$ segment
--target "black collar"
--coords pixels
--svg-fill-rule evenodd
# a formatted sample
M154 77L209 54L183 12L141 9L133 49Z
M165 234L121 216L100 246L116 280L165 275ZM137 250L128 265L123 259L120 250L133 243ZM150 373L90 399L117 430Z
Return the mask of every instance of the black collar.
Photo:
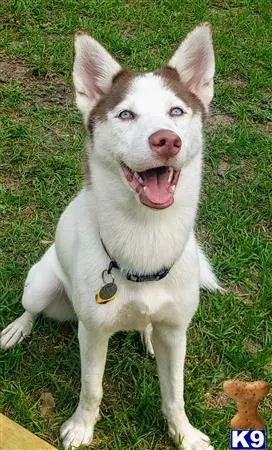
M157 273L150 274L144 275L146 274L141 274L129 272L126 273L126 279L130 281L138 282L151 281L157 281L163 279L169 272L172 266L169 268L164 268L157 272ZM114 268L120 269L120 267L115 260L112 259L108 252L102 239L103 238L100 238L104 249L106 253L110 259L110 263L108 268L107 270L108 274L110 274L113 267Z

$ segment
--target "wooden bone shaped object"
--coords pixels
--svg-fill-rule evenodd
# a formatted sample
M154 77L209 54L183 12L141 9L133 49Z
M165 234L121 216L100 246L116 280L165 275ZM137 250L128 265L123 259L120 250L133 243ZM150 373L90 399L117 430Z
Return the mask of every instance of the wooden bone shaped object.
M262 381L247 382L236 380L229 380L224 383L223 386L224 393L235 401L237 406L237 414L231 419L230 426L235 429L261 429L265 427L266 421L259 415L258 406L262 398L264 398L268 393L271 387L269 383Z

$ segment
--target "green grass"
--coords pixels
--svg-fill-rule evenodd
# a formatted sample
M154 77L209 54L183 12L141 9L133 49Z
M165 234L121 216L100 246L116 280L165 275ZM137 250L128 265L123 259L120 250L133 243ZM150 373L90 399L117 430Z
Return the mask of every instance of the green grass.
M229 433L227 424L236 409L231 401L226 403L222 393L222 381L235 377L250 380L261 379L272 380L271 351L272 340L271 301L271 246L268 239L271 206L269 202L269 169L271 142L268 123L271 118L271 17L267 0L152 1L148 0L104 0L99 4L93 0L66 1L4 0L1 6L1 17L4 23L1 74L2 111L1 142L1 314L1 325L5 326L23 311L20 302L24 279L29 268L43 253L54 236L54 230L61 211L80 187L84 137L81 119L72 102L71 74L73 51L73 32L80 28L88 31L107 46L123 65L139 70L151 70L166 61L181 38L199 21L209 21L213 25L217 62L216 89L214 105L222 113L221 122L208 131L203 189L197 230L204 247L213 261L217 273L228 291L224 294L202 294L200 307L190 327L186 371L186 395L188 414L193 423L211 436L216 450L227 450ZM76 326L40 319L36 324L32 335L19 346L1 355L3 367L1 400L3 412L60 449L59 428L61 424L76 408L80 387L80 372ZM97 425L92 448L113 450L142 449L173 449L160 410L158 379L155 363L145 355L137 333L120 333L111 339L104 382L105 393L102 404L102 419ZM39 411L39 397L43 391L51 391L56 401L55 413L47 418L41 418ZM268 421L272 408L271 395L262 404L262 413Z

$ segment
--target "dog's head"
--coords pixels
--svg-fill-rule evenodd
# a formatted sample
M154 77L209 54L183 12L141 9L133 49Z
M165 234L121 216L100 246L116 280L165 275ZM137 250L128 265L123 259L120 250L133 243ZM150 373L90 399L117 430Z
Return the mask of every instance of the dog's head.
M82 114L86 128L91 132L93 157L112 173L135 198L138 203L153 208L160 209L168 207L174 202L174 194L181 170L195 155L201 152L202 130L202 120L213 95L214 57L210 26L205 23L195 28L180 45L166 66L153 73L139 74L124 70L100 44L87 34L81 32L76 35L75 44L75 56L73 78L76 91L76 102Z

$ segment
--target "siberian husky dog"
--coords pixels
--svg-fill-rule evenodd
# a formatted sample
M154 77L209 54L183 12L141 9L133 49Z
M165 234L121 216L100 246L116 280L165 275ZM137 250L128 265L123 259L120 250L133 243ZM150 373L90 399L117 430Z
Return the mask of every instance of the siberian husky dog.
M183 396L183 378L187 328L198 306L200 288L217 289L218 285L208 260L198 245L194 233L194 224L199 198L202 163L202 136L203 120L213 96L214 56L210 26L204 23L195 28L185 39L165 66L152 73L139 74L123 69L101 45L86 33L79 32L75 39L75 57L73 75L77 105L82 114L87 133L88 183L66 208L58 223L55 242L30 270L26 280L22 302L25 312L1 333L2 348L6 349L21 341L30 333L34 320L39 313L60 320L77 319L81 359L81 390L79 403L74 415L60 428L65 450L92 442L94 426L99 416L99 408L102 396L102 382L109 337L119 330L139 330L149 351L155 354L159 374L163 413L169 425L169 431L175 442L185 450L212 450L209 438L190 424L185 412Z

